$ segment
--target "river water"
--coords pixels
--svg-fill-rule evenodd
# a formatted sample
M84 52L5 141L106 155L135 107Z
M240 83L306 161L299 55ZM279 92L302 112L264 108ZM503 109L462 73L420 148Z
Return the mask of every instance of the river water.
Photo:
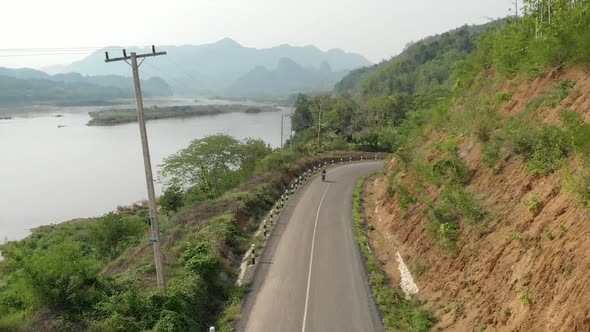
M89 107L60 109L0 121L0 242L19 239L28 235L30 229L40 225L60 222L76 218L98 216L113 210L120 205L127 205L147 198L146 187L138 125L133 123L109 127L86 127L89 117L87 112L98 109ZM263 139L273 147L279 147L281 140L281 114L290 114L290 108L283 108L281 112L251 114L233 113L212 116L148 121L147 127L154 174L164 158L186 146L194 139L217 133L225 133L241 139L248 137ZM290 122L285 118L285 133L289 132ZM161 186L157 183L157 193L161 193Z

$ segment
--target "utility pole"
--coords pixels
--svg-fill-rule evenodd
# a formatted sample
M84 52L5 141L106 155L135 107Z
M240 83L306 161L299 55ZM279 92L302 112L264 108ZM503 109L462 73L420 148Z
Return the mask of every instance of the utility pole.
M283 131L284 119L284 115L281 115L281 143L280 147L282 150L283 146L283 141L284 135Z
M152 236L150 240L153 246L156 269L158 288L165 291L166 286L161 248L160 234L157 209L154 185L147 133L143 109L143 102L138 69L141 64L148 57L166 55L166 52L156 52L154 46L152 46L152 53L141 54L139 55L132 51L128 57L125 49L123 52L123 57L109 59L109 53L105 51L106 62L124 61L129 64L128 60L131 60L131 64L135 89L139 127L142 145L144 163L147 186L150 217L150 223ZM140 64L136 63L138 58L143 58Z
M321 153L320 133L321 131L321 117L322 113L321 104L321 99L318 105L319 112L318 117L318 140L317 138L318 144L318 148Z
M293 119L292 121L293 117L293 111L290 117L291 121L290 126L290 139L289 143L291 151L293 148L293 130L292 125Z

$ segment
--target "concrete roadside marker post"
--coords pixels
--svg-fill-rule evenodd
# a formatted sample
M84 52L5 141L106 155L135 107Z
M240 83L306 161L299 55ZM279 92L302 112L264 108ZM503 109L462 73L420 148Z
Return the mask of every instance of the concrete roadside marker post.
M255 265L256 261L255 246L253 243L251 246L251 265Z
M361 154L360 160L363 161L363 156Z
M375 160L379 159L377 158L377 154L375 154Z
M210 327L209 332L215 332L215 330L216 332L215 327L211 326L213 327Z
M340 162L342 165L343 161L343 158L340 158Z
M267 226L267 222L265 219L263 226L263 234L265 238L266 238L268 234Z
M349 157L349 162L352 162L352 157Z
M332 160L332 165L334 165L334 160Z

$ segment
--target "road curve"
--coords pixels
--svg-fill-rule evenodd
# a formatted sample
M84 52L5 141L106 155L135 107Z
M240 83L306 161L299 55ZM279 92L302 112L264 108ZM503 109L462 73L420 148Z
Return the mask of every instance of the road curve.
M351 331L367 332L383 330L371 293L358 245L356 241L352 216L352 197L355 185L361 176L384 167L382 162L367 162L347 165L328 170L326 183L317 176L292 197L282 214L269 239L265 253L261 258L251 290L246 299L242 319L238 325L238 331L257 332L300 331L304 332Z

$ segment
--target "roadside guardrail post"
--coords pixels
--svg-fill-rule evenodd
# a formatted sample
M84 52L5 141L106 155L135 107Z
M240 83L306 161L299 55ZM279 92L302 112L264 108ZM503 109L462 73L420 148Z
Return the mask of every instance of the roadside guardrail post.
M251 265L255 265L256 256L255 251L255 246L253 243L251 246Z

